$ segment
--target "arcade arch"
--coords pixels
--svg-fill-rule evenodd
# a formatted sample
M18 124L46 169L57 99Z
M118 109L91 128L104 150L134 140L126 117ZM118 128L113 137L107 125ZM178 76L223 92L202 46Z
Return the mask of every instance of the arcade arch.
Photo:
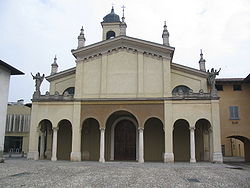
M164 135L164 127L162 122L160 119L153 117L152 117L148 119L147 120L144 125L144 157L145 161L162 161L163 159L163 155L165 146Z
M58 123L59 131L58 129L57 144L57 159L60 160L70 160L70 156L72 149L72 125L70 121L65 119L63 120L62 120Z
M211 154L212 142L212 132L211 125L209 121L205 119L200 119L196 122L195 127L195 153L196 161L210 161L212 153Z
M92 118L89 118L85 119L82 125L81 136L81 148L82 160L86 160L97 161L99 160L100 150L99 152L100 144L100 136L99 123L96 119Z
M138 158L138 122L135 116L131 113L127 111L123 110L119 111L117 111L111 114L108 118L106 122L105 139L106 148L105 153L105 158L109 160L117 160L121 161L128 160L137 160Z
M175 161L184 161L186 162L190 160L190 136L189 125L188 121L187 121L183 119L179 119L174 123L173 138L173 147L174 157Z

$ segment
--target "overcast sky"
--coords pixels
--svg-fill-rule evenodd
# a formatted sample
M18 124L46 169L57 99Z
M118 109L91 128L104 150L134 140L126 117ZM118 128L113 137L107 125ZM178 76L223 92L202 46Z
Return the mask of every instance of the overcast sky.
M112 4L114 4L115 13L121 16L122 12L122 5L125 5L125 20L127 24L127 35L133 37L159 43L162 43L162 33L164 21L166 21L170 35L170 45L175 47L173 62L192 67L198 69L199 53L202 48L205 60L206 58L206 68L221 68L220 77L246 77L250 72L250 0L152 0L93 0L89 1L85 0L0 0L0 59L17 68L24 72L24 76L11 76L9 95L9 101L15 101L22 98L26 103L30 102L34 89L34 82L31 77L30 72L34 74L39 72L49 76L55 53L58 57L59 71L67 69L75 66L74 58L71 53L71 49L75 49L77 45L77 37L79 33L82 25L85 31L86 45L92 44L101 40L102 34L101 22L104 16L110 12ZM49 89L48 81L42 82L42 94Z

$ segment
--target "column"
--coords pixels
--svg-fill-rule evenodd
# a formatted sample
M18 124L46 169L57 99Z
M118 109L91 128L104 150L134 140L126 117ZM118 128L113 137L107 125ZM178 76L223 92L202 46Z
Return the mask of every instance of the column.
M51 160L53 161L57 161L57 133L59 128L58 127L54 127L53 130L53 140L52 151L52 155Z
M105 128L100 128L100 155L99 162L103 162L101 163L105 162L104 154L105 148Z
M41 130L40 133L40 159L44 159L45 144L45 132Z
M139 129L138 127L139 133L139 158L138 162L140 163L144 163L144 150L143 135L143 131L144 129L140 127Z
M194 134L195 127L190 127L190 163L194 163L196 162L195 153L195 132Z
M52 130L49 126L49 128L47 128L47 136L46 141L47 145L46 143L46 149L45 153L46 159L51 159L52 151L51 152L52 148Z

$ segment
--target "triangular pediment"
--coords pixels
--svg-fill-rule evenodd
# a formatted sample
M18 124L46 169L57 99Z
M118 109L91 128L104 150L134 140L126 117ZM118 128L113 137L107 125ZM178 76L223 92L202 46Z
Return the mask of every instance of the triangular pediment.
M150 54L156 56L164 57L172 59L175 48L173 47L167 46L160 44L143 40L126 36L119 36L108 40L106 40L93 44L74 50L72 50L72 54L78 59L76 60L89 59L87 58L98 56L104 53L110 52L115 50L124 49L124 48L129 50L136 51L143 53Z

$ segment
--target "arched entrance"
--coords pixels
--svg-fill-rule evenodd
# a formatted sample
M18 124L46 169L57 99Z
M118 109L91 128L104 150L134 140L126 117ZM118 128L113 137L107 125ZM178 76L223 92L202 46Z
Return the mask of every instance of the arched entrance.
M230 136L226 138L233 138L239 140L244 143L244 154L245 162L250 162L250 139L246 138L247 137L236 135L232 135L234 136Z
M152 117L153 118L149 118L145 123L144 128L144 160L147 161L161 161L163 160L164 146L164 135L163 124L160 119Z
M210 147L211 149L212 145L212 134L211 125L209 121L205 119L201 119L197 121L195 125L195 153L196 161L210 161L211 159L211 155L212 155Z
M82 160L86 160L97 161L99 160L100 146L100 135L99 124L97 120L93 118L89 118L85 120L84 121L82 126L81 137L81 144Z
M134 124L130 120L126 120L126 119L118 122L115 127L114 134L114 159L117 160L136 160L136 128Z
M133 114L129 112L125 111L118 111L113 113L109 116L109 117L106 122L105 139L105 159L108 160L117 160L121 161L126 160L137 160L138 158L138 125L137 120Z
M40 120L39 127L40 131L39 136L39 142L38 147L39 155L40 159L51 159L52 149L52 124L49 120L45 119L41 121Z
M72 126L70 122L71 121L66 120L62 120L58 123L59 131L58 129L57 152L57 159L60 160L70 160L70 156L72 149Z
M188 162L190 159L190 135L189 124L186 120L182 119L178 119L174 124L173 137L173 145L174 155L175 161L183 161Z

